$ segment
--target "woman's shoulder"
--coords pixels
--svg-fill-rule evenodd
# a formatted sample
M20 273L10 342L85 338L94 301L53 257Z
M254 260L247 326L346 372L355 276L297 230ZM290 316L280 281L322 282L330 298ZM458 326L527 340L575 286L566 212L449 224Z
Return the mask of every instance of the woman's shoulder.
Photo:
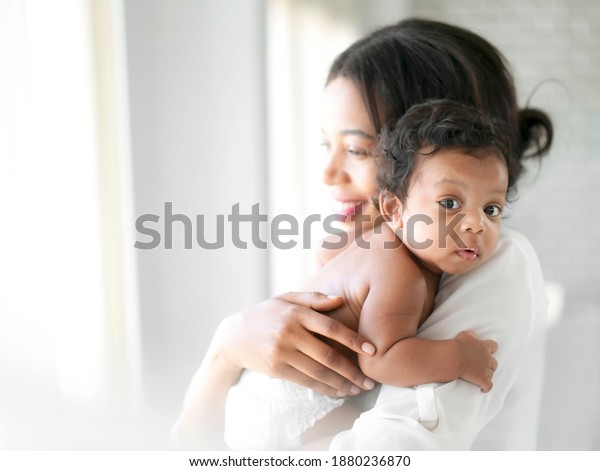
M503 228L498 246L493 255L484 263L478 267L462 275L443 275L440 287L439 298L458 298L465 296L472 300L473 298L492 299L496 302L523 302L523 298L528 299L543 291L543 275L537 255L533 246L526 236L513 229Z
M542 271L535 250L526 236L512 229L503 229L498 247L490 259L478 267L462 275L443 275L436 299L436 307L434 312L426 322L447 321L455 320L462 327L461 321L468 322L474 325L473 329L479 333L486 332L495 339L507 342L501 332L528 331L531 326L538 324L538 320L543 318L547 304ZM457 312L461 312L460 316L452 316ZM441 329L443 322L438 322Z
M484 265L490 265L490 268L507 269L507 265L512 266L522 272L528 269L537 271L540 270L539 261L535 249L527 237L523 234L513 229L503 228L501 232L499 243L497 249L490 259Z
M500 235L499 247L497 248L501 251L518 251L526 253L533 253L535 256L535 251L532 244L526 236L516 230L508 228L502 228Z

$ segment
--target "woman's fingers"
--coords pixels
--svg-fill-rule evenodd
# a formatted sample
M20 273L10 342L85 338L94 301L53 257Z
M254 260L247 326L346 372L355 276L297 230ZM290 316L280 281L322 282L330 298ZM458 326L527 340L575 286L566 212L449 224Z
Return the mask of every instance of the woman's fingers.
M293 376L291 380L323 394L331 396L341 397L358 394L363 390L350 382L346 379L333 371L326 368L321 364L300 352L297 352L297 356L285 366L285 370L280 373L284 376Z
M325 310L321 307L326 306L330 310L340 306L343 302L343 298L339 297L328 297L321 293L316 292L312 293L288 293L278 298L291 302L299 303L299 301L310 302L310 304L294 305L294 311L289 314L292 316L297 316L299 321L303 326L307 330L333 340L358 353L371 355L376 352L374 345L366 339L340 322L332 318L314 311L317 310Z
M337 296L332 298L320 293L288 293L277 298L289 303L287 314L286 328L280 330L280 337L276 342L280 350L285 350L290 344L307 358L299 364L293 364L289 358L286 362L314 380L347 394L351 392L353 384L362 389L370 389L374 386L374 382L366 377L361 369L335 348L318 339L314 334L330 339L360 354L371 354L375 353L375 347L363 337L340 322L314 310L333 309L343 304L343 299Z
M307 313L303 321L303 325L308 329L314 332L341 344L357 353L370 355L374 354L376 350L374 345L361 336L356 332L334 319L328 317L318 316L313 313Z
M363 390L370 390L376 385L371 379L366 377L360 368L333 347L311 335L310 338L303 342L299 353L304 354L300 357L295 357L292 366L318 382L326 384L341 393L346 394L355 394Z
M288 364L280 371L279 378L292 382L310 389L316 392L333 397L338 397L338 390L314 379L293 367Z
M370 389L374 383L364 375L360 368L335 348L318 338L315 334L332 340L360 354L371 354L376 349L364 338L342 324L322 313L340 307L345 301L339 296L329 297L322 293L303 292L305 293L288 293L265 301L240 314L227 335L220 343L225 345L224 354L231 364L261 372L270 376L288 379L322 393L335 396L338 392L344 394L351 394L353 385L363 389Z
M302 306L316 311L325 312L340 307L343 303L343 298L339 296L328 296L325 294L318 292L289 292L276 297L293 304Z

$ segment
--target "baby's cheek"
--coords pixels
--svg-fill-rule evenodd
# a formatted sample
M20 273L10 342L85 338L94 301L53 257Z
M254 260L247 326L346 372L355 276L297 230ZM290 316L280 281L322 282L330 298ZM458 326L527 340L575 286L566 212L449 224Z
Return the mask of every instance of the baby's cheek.
M489 232L489 242L488 244L492 250L495 250L499 242L500 236L500 231L501 225L498 223L493 226Z
M440 244L438 240L437 225L435 221L433 222L428 218L423 215L417 215L411 217L405 227L408 242L413 248L421 250L432 248L438 248Z

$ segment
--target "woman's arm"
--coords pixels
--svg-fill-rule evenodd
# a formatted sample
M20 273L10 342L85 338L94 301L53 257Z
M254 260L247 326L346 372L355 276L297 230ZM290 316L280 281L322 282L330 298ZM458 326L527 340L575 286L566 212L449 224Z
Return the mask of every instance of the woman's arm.
M316 311L325 312L339 307L343 300L338 297L328 297L321 293L288 293L265 301L225 320L220 324L201 365L188 388L181 415L173 430L174 439L181 445L187 448L219 449L224 447L223 438L224 409L226 396L230 387L237 382L242 369L246 368L303 385L321 393L333 396L355 394L369 384L366 377L359 368L332 347L317 339L316 334L332 339L358 353L369 354L374 352L374 347L363 337L333 319Z
M228 332L238 321L234 315L223 321L219 326L213 338L206 354L199 368L195 374L187 390L181 414L171 433L173 441L181 448L199 448L209 450L222 450L227 449L223 438L224 434L224 418L225 402L228 390L237 382L241 369L229 363L221 353L224 340L227 336Z

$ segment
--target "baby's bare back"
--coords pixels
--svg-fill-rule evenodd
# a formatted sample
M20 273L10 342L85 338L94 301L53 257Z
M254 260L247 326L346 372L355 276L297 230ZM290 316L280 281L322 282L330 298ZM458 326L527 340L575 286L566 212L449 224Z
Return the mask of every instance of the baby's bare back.
M385 284L385 289L377 292L393 297L399 291L398 286L408 280L416 285L423 285L425 288L414 294L423 297L422 310L413 314L419 317L419 325L428 317L432 310L436 292L438 278L423 267L394 234L388 226L384 224L375 231L368 232L333 258L314 274L303 287L302 291L317 291L330 295L338 295L343 297L345 301L341 307L327 314L353 330L358 331L361 311L374 283ZM356 362L356 354L336 343L334 346L347 356ZM403 299L397 299L400 313Z

